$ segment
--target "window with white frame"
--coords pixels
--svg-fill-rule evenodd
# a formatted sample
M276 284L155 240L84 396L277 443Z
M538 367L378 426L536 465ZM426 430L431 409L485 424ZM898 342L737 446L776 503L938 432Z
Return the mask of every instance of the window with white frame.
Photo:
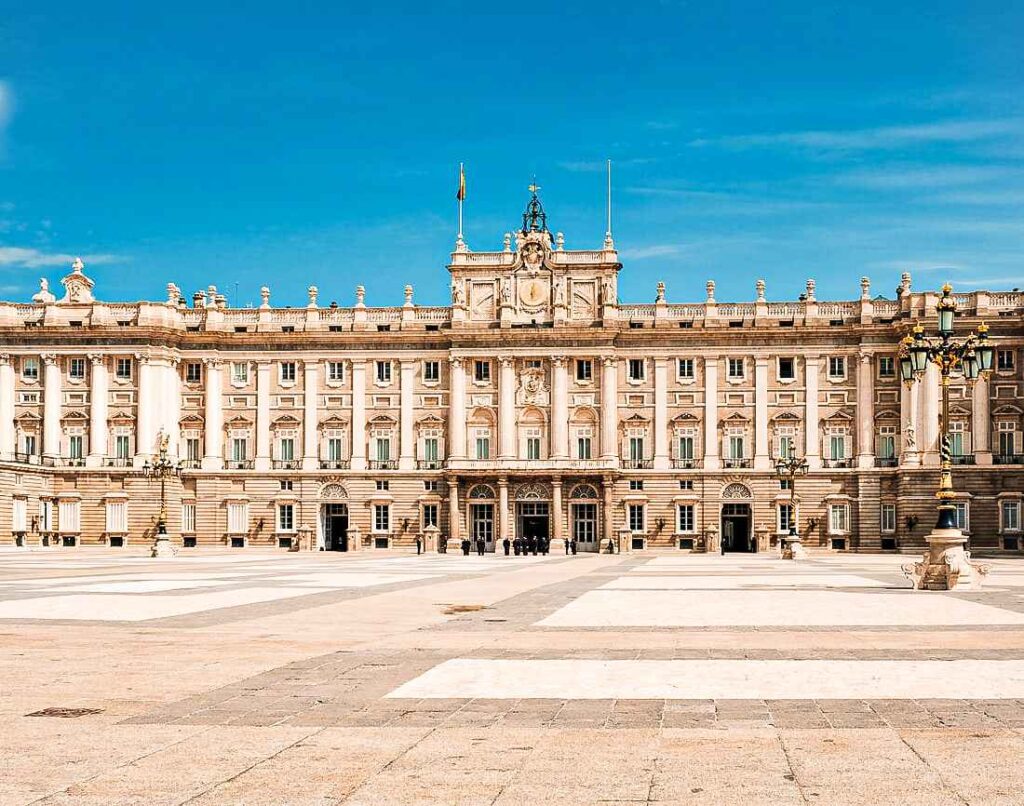
M776 430L777 438L777 457L784 459L788 459L795 456L795 436L796 430L794 426L778 426Z
M22 497L17 497L12 499L12 532L23 532L27 531L27 500Z
M247 457L248 435L244 432L233 432L230 440L231 462L243 462L247 461Z
M1017 430L1017 422L1010 420L1000 420L997 424L997 431L999 455L1004 456L1012 456L1018 453L1019 440Z
M878 378L890 378L895 377L895 361L893 356L878 356Z
M849 529L850 508L848 504L844 503L835 503L829 505L829 525L830 533L835 534L840 534L847 533Z
M575 364L577 382L590 382L593 378L593 363L591 359L576 359Z
M36 446L37 442L35 434L29 434L27 433L22 435L21 444L22 442L22 452L27 455L31 456L36 454Z
M390 505L384 504L374 504L373 531L377 533L386 533L390 531Z
M125 500L108 500L106 503L106 532L111 533L126 533L128 521L127 516L127 510L128 502Z
M969 503L965 501L954 502L954 508L956 527L965 533L970 531Z
M576 459L587 460L592 459L592 449L593 429L589 427L576 428Z
M279 381L283 384L293 384L296 380L296 372L297 370L295 362L281 362L279 365Z
M282 503L277 505L277 530L280 532L290 532L294 531L294 505L291 503Z
M231 380L233 384L244 385L249 383L249 367L248 362L231 362Z
M390 384L392 379L392 363L389 361L375 361L375 371L376 383L380 385Z
M635 533L641 533L645 531L645 505L641 504L634 504L632 503L627 506L628 516L628 525L630 530Z
M996 351L996 367L997 371L1008 372L1012 372L1015 367L1015 351L1010 349L1001 349Z
M186 383L195 384L200 383L202 376L202 365L198 362L191 362L185 364L185 379Z
M197 436L186 435L184 440L186 451L186 459L190 464L199 462L201 458L200 438Z
M131 458L131 439L130 430L123 427L117 427L114 432L114 438L115 458L119 460L127 460Z
M425 503L421 505L421 528L425 529L430 526L439 527L438 505L433 503Z
M345 369L344 362L340 361L329 361L327 364L327 380L331 383L343 383L345 376Z
M880 530L884 533L894 533L896 530L896 505L891 503L882 503L880 507Z
M491 362L484 360L476 360L474 363L474 381L477 383L488 383L491 378Z
M344 439L344 431L340 429L328 429L325 431L326 449L326 459L331 462L340 462L344 460L344 451L343 447Z
M391 459L391 443L392 431L388 428L373 428L371 431L371 440L374 446L373 450L376 461L381 462L389 462Z
M878 427L877 438L877 457L885 459L892 459L896 457L896 449L897 429L897 425L882 425Z
M840 380L846 377L846 356L830 356L828 362L828 378L835 380Z
M375 480L375 489L378 491L389 491L389 480L383 479Z
M439 461L439 437L436 431L424 432L422 443L422 455L423 461L435 463Z
M1001 507L1001 531L1005 533L1008 532L1021 532L1021 502L1018 500L1007 500L1002 502Z
M439 488L439 483L435 480L426 480L423 482L424 490L427 492L438 492Z
M627 364L627 377L629 381L638 382L645 380L645 359L628 359Z
M627 439L629 458L630 462L642 462L645 458L645 437L646 431L642 428L631 428L627 430Z
M75 381L79 381L85 379L85 372L86 362L84 358L72 358L69 362L69 378Z
M676 458L681 461L688 462L695 460L695 428L676 428Z
M68 455L71 460L81 460L84 456L84 438L81 428L69 429L68 442Z
M244 534L248 532L249 522L249 506L247 501L229 501L227 504L227 520L228 532L234 534Z
M297 432L294 430L281 430L277 433L278 460L288 462L294 461L295 457L295 443Z
M196 506L195 502L183 502L181 512L182 532L188 534L194 534L196 530Z
M80 501L76 499L60 499L58 507L58 527L60 532L71 533L76 533L80 531Z
M679 358L677 361L677 378L682 381L687 381L695 379L694 358Z
M745 363L743 358L729 358L727 361L727 378L735 380L739 380L745 378Z
M531 427L524 429L524 434L526 453L526 459L535 461L541 459L541 444L542 430L539 428Z
M778 377L780 381L796 380L795 360L793 357L780 357L778 360Z
M695 508L693 504L679 504L677 507L677 533L693 533L695 530L695 523L694 512Z
M26 357L21 360L21 372L23 380L32 381L37 381L39 377L39 362L37 358Z
M740 460L745 458L745 432L743 428L736 427L726 428L725 434L726 438L727 458L731 460Z
M846 426L832 426L826 429L826 435L828 447L828 458L833 461L841 461L846 459L847 453L847 446L848 432Z
M476 460L490 460L490 428L474 428L473 435L475 449L474 451Z
M130 380L132 376L132 359L128 358L117 358L115 362L115 377L120 380Z
M966 422L959 420L951 420L948 427L950 444L950 451L952 456L964 456L970 451L967 436Z
M423 378L423 383L438 383L440 380L440 362L435 360L424 361L422 366Z
M791 504L787 503L780 503L777 508L777 532L782 533L788 533L793 522L793 508Z

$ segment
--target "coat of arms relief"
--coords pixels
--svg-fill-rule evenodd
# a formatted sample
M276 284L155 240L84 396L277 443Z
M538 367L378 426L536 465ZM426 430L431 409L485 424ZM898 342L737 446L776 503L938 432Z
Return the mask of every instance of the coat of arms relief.
M549 402L549 391L543 370L539 368L526 368L519 374L519 387L516 400L519 405L546 406Z

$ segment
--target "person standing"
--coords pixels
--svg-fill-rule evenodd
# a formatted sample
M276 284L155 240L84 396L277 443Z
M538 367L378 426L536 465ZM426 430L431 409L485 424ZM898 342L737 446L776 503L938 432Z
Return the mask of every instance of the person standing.
M415 539L416 547L416 551L417 555L422 555L422 539L418 534Z
M477 538L476 544L478 556L484 556L485 550L485 544L483 538Z
M505 556L509 556L510 552L511 542L507 536L502 542Z
M570 546L571 540L565 540L564 543L565 554L568 556L570 553Z
M468 538L464 538L461 543L461 546L464 556L469 556L471 546L470 542Z
M577 553L577 542L575 538L574 537L571 541L571 551L572 555L576 555Z

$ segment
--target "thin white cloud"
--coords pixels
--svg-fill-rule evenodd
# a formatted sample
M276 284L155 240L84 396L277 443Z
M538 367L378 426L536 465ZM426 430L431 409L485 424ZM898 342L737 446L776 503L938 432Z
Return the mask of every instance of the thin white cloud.
M594 172L604 172L607 168L607 160L584 160L582 161L566 161L558 163L560 167L571 172L581 172L585 173ZM612 168L636 165L649 164L655 160L652 158L629 158L631 159L612 160Z
M9 82L0 79L0 134L5 129L11 118L13 113L13 94Z
M987 182L1005 180L1013 175L1019 175L1021 171L994 166L975 166L940 165L928 167L916 167L863 170L840 174L834 177L834 182L841 185L878 190L892 190L938 188L981 184Z
M679 254L685 249L684 245L678 244L657 244L622 250L623 256L632 260L641 260L650 258L661 257Z
M946 121L921 124L879 127L853 130L812 130L742 135L695 139L689 143L693 146L715 145L739 149L780 146L833 150L867 150L890 149L930 143L965 143L1017 135L1024 132L1024 118Z
M1006 190L981 190L948 192L937 196L930 197L927 201L977 206L1024 205L1024 190L1004 189Z
M35 268L64 265L69 267L77 256L71 254L63 253L48 253L32 248L8 246L0 246L0 268ZM107 264L117 262L125 258L112 254L89 254L80 256L86 265Z

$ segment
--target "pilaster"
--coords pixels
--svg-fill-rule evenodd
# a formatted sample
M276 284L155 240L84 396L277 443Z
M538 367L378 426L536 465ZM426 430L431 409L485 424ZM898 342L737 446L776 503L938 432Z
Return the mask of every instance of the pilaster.
M612 356L605 356L602 360L601 399L601 455L604 460L618 462L618 413L617 409L618 387L617 359Z
M703 464L705 470L717 470L721 467L720 452L720 442L718 438L718 382L719 366L717 357L704 358L704 376L705 382L704 397L704 455Z
M499 459L510 459L516 457L515 436L515 380L514 359L510 356L499 356L499 410L498 417L499 439Z
M754 468L758 470L769 470L771 466L768 421L768 356L759 355L755 357L755 441Z
M314 470L318 468L318 418L319 374L320 362L314 359L307 359L304 363L303 370L304 374L303 383L303 447L302 470Z
M663 357L655 357L654 364L654 445L653 468L659 470L668 470L670 466L667 415L667 371L668 359Z
M60 458L60 422L62 411L62 381L58 357L53 354L43 354L42 359L44 363L44 392L43 457L55 460Z
M449 359L450 377L449 419L449 436L448 455L454 459L463 459L466 455L466 419L465 396L466 396L464 363L462 357L452 357Z
M817 469L821 468L820 447L819 383L820 359L819 354L807 354L805 358L805 421L804 425L805 435L804 455L807 461L809 469Z
M552 361L552 373L553 377L552 390L551 441L550 455L554 459L569 458L568 431L568 383L567 360L565 356L553 356Z
M222 389L223 365L221 359L214 357L204 358L205 378L204 419L204 454L202 462L203 470L221 470L224 466L223 440L224 434Z
M271 467L270 420L270 389L272 364L268 361L259 361L257 365L257 400L256 423L256 449L254 466L257 471L268 471Z
M10 354L0 354L0 456L4 459L13 459L16 451L16 437L14 421L15 413L15 373Z
M991 465L993 460L991 444L990 387L988 378L983 376L976 381L972 393L973 398L972 413L971 438L975 460L978 465Z
M351 370L352 392L351 454L350 467L353 470L366 470L366 362L360 358L352 361Z
M871 354L861 351L859 355L857 382L857 464L859 468L866 469L874 466L874 398L872 360Z
M399 469L404 470L410 470L415 468L414 406L415 362L411 360L402 360L400 364L400 446Z
M86 467L101 467L108 453L108 426L109 378L105 358L102 354L92 353L87 356L91 364L90 387L90 407L89 450L86 459Z

